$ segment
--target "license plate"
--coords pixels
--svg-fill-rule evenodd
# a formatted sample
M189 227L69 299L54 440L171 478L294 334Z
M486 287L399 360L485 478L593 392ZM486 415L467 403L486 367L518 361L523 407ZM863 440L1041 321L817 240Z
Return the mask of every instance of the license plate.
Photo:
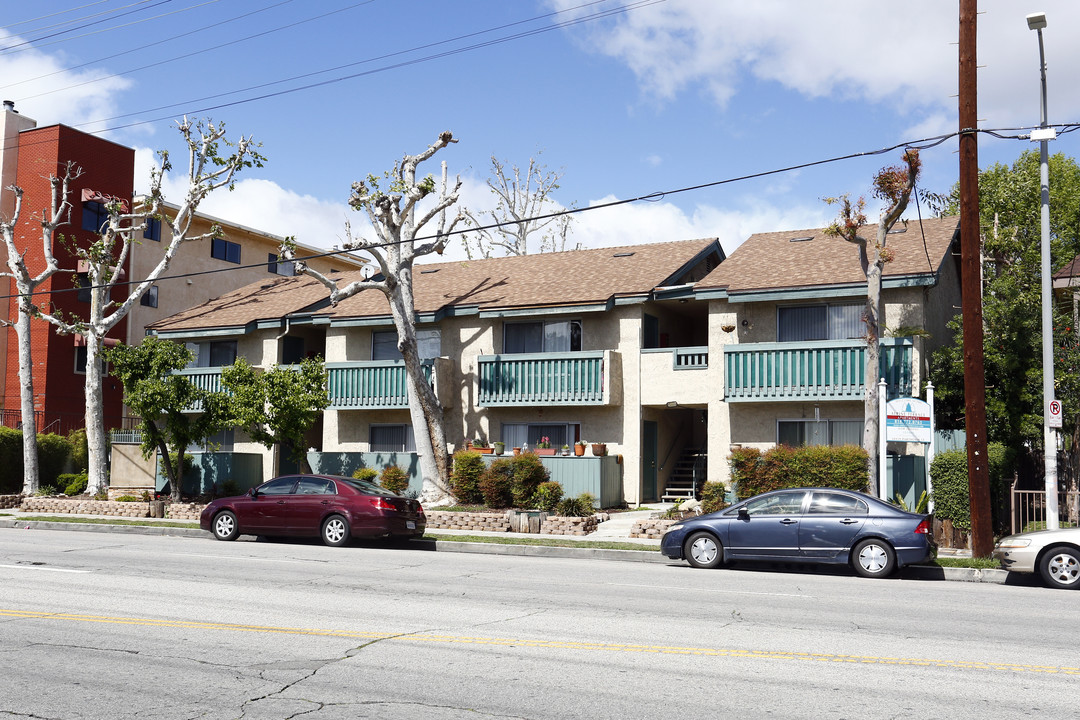
M416 523L413 521L406 521L406 529L411 530L415 530L416 528Z

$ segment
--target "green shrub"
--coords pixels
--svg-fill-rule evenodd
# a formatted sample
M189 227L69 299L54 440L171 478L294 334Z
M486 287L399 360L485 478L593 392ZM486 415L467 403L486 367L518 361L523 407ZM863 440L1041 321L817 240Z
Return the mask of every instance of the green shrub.
M451 491L457 501L464 504L478 504L484 501L483 495L480 489L480 479L485 470L485 464L480 453L468 451L458 451L453 458L453 468L450 480Z
M585 517L593 515L595 512L593 505L594 500L593 496L588 493L584 493L574 498L564 498L555 506L555 513L560 516L571 517Z
M391 465L384 468L379 477L379 484L384 488L396 494L402 494L408 490L409 484L409 476L404 470L396 465Z
M71 430L67 437L71 450L71 460L77 472L84 472L88 471L89 462L88 459L88 443L85 429L80 429Z
M71 445L66 437L50 433L37 435L38 460L39 464L39 483L44 484L55 484L63 488L64 483L58 483L58 476L63 472L71 454Z
M534 507L546 512L552 513L563 496L563 489L560 483L549 481L540 484L537 488L529 504Z
M231 497L238 496L243 494L238 483L232 479L224 479L221 484L221 492L223 497Z
M702 489L701 495L702 513L709 513L715 512L726 506L726 496L727 490L723 483L717 482L706 482Z
M124 495L116 498L115 499L116 502L139 502L140 500L139 498L133 495Z
M500 459L495 461L483 471L478 482L479 490L485 504L490 508L497 509L510 507L513 503L514 477L514 465L510 459Z
M352 476L353 478L368 482L375 483L379 475L379 474L374 468L360 468L355 471Z
M529 505L541 484L550 480L550 474L536 455L531 453L527 453L509 458L512 470L512 499L516 507L524 507Z
M966 450L957 449L946 451L936 455L931 465L931 481L933 489L934 513L937 518L944 520L950 520L955 527L965 530L970 530L970 500Z
M4 468L0 475L0 494L16 494L22 492L23 482L23 462L22 435L21 431L0 425L0 468Z
M732 452L729 461L738 498L743 499L768 491L794 487L833 487L864 492L868 486L867 455L863 449L856 446L807 446L796 448L780 445L763 452L756 448L741 448Z
M63 488L63 494L70 496L76 496L84 493L88 483L88 475L85 473L65 473L57 476L57 480L58 486Z

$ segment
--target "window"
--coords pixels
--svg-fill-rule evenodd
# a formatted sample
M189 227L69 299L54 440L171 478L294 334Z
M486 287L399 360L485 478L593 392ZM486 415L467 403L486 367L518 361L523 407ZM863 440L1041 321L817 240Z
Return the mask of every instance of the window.
M140 298L140 304L147 307L158 308L158 285L151 285L148 289Z
M274 495L284 495L291 494L298 478L295 477L282 477L269 481L258 488L259 494Z
M836 493L814 492L807 514L830 515L868 515L868 509L866 504L857 498Z
M146 222L146 227L143 233L143 238L157 242L160 242L161 236L161 220L154 218L148 218Z
M865 323L862 318L864 304L838 304L836 305L808 305L781 307L777 308L777 337L780 342L790 342L824 340L840 340L864 337L866 330Z
M295 263L291 261L278 262L278 255L273 253L268 253L268 272L283 276L290 277L295 275Z
M743 506L749 515L787 515L800 514L802 503L806 493L802 491L791 491L776 494L750 501Z
M215 341L196 343L187 343L186 347L193 353L194 359L190 367L222 367L234 364L237 356L237 343L234 339L229 341Z
M237 264L241 263L241 250L239 244L216 237L212 238L211 255L214 258Z
M582 330L580 320L567 321L509 323L504 324L504 354L552 352L572 352L581 351Z
M503 441L507 447L521 447L526 444L531 448L535 448L542 438L547 437L552 448L560 448L564 445L573 445L580 437L580 425L576 423L548 423L544 424L504 423L501 429Z
M102 229L108 222L109 216L106 207L103 203L96 201L86 201L82 203L82 229L91 232L100 233Z
M371 452L415 452L415 444L413 431L410 425L402 424L381 424L371 426L369 430L369 446Z
M77 374L85 374L87 365L87 347L83 345L75 347L75 361L74 372Z
M372 331L372 360L401 360L402 356L397 347L397 331ZM416 330L417 349L420 360L441 357L441 335L439 329Z
M777 424L777 443L794 447L806 445L861 445L863 426L863 420L830 420L780 420Z
M234 439L235 433L234 429L230 428L218 432L207 438L205 444L191 444L187 447L186 452L191 453L233 452L234 448Z
M77 301L88 304L92 302L92 286L89 277L89 273L82 272L77 274Z
M319 494L323 494L330 495L337 494L335 484L332 480L321 478L301 477L295 493L300 495Z

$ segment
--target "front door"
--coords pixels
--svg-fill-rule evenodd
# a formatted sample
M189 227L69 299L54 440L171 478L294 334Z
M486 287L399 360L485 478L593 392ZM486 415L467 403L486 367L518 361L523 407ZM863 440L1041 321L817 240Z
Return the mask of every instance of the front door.
M653 421L644 421L642 432L642 502L655 502L657 498L657 466L658 444L658 424Z

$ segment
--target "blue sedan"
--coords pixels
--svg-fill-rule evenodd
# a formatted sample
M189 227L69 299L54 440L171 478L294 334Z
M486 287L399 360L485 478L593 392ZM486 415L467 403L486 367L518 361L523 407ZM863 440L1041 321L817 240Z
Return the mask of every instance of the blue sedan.
M906 565L921 563L933 557L934 551L929 516L912 513L863 493L829 488L799 488L774 491L756 496L720 511L680 522L670 527L662 539L661 552L671 559L684 559L695 568L714 568L732 560L746 560L844 564L850 564L856 573L865 577L883 577Z

